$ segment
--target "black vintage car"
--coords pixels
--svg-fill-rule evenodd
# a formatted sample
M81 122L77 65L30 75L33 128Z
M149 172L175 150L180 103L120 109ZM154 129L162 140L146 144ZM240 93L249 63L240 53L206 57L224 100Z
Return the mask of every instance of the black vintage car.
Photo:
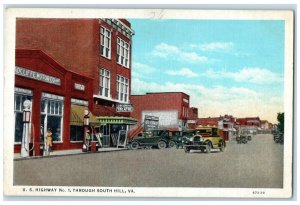
M128 142L128 148L131 149L146 148L157 147L160 149L166 148L171 145L172 146L176 146L172 144L176 142L170 140L169 131L167 130L150 130L152 131L143 132L138 135Z

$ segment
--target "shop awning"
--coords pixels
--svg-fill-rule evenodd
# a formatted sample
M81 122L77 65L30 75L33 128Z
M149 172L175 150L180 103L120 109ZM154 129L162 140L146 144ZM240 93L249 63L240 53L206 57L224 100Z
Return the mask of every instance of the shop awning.
M72 103L71 108L70 125L83 126L84 110L88 107L73 104ZM90 120L90 124L97 124L97 121L95 116L90 112L89 114Z
M137 120L133 118L129 117L115 116L98 116L97 118L96 116L97 124L118 124L131 125L135 125L137 122Z

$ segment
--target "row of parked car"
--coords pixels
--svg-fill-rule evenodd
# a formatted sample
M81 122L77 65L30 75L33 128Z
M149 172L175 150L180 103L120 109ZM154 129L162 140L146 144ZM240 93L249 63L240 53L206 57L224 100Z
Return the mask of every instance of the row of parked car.
M210 153L212 149L218 149L222 152L225 150L226 144L223 138L219 134L218 128L212 127L202 127L194 130L177 131L173 131L165 129L157 129L144 132L141 133L137 136L132 139L128 142L128 148L134 150L140 148L156 148L160 149L171 148L183 148L187 154L192 150L199 150L203 152Z

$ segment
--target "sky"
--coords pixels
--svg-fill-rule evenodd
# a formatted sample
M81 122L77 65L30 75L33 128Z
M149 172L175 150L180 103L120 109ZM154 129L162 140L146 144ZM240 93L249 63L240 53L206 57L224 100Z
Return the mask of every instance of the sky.
M230 114L236 117L254 117L259 116L261 120L267 120L273 123L277 123L277 112L283 112L284 70L284 21L266 20L177 20L129 19L131 26L135 32L132 42L132 94L144 94L148 92L186 92L190 97L190 106L198 108L199 117L216 117L221 115Z

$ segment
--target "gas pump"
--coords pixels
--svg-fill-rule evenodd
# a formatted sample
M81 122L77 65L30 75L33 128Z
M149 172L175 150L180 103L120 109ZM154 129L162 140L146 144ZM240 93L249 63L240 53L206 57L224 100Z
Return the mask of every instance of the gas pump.
M24 108L23 111L23 131L22 136L21 153L21 157L29 157L30 154L28 153L31 151L30 149L29 143L30 145L30 136L29 129L31 113L30 109L31 103L31 101L29 100L25 100L23 104ZM32 150L33 148L33 147L31 148Z

